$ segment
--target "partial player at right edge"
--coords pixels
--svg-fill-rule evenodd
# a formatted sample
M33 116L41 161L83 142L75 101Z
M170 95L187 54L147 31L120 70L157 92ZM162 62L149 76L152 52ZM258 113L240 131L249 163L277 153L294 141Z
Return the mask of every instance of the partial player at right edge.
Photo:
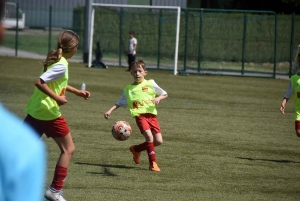
M293 94L294 96L295 114L295 126L296 134L299 138L300 136L300 72L296 73L298 74L293 75L290 79L289 83L289 87L285 94L281 104L280 110L282 114L285 114L285 108L286 104ZM295 58L298 64L298 69L300 65L300 50L298 47L298 51L296 57L297 58Z

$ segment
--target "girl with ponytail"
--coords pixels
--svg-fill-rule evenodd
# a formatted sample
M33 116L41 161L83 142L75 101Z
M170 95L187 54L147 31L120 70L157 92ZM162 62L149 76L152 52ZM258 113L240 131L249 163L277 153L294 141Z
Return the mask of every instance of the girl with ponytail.
M62 195L62 188L67 175L68 167L72 156L75 150L75 148L70 131L65 119L61 114L60 107L68 102L65 95L66 91L70 92L87 100L90 96L89 92L84 90L80 90L68 85L68 64L67 59L71 58L76 52L78 47L79 37L73 31L67 30L58 35L57 49L49 52L43 64L44 67L40 77L36 80L34 92L27 105L25 110L27 115L24 121L32 127L40 137L44 134L49 138L50 137L54 139L60 150L60 154L55 168L53 180L51 185L45 194L45 199L52 201L65 201Z

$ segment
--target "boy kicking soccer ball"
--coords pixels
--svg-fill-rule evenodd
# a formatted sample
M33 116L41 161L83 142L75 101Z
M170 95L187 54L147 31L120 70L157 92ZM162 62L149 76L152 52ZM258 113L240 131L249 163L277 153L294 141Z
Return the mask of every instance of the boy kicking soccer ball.
M138 145L133 145L129 148L133 155L133 158L136 164L140 164L140 153L145 150L147 150L149 161L149 170L158 172L161 170L158 166L156 161L156 157L155 146L160 146L163 142L160 127L158 123L156 115L157 115L156 105L163 99L167 98L167 92L165 91L156 84L154 80L147 80L143 78L147 75L146 65L142 60L138 60L131 64L131 74L134 78L134 82L126 87L123 92L121 99L118 100L115 105L110 108L104 115L105 118L108 119L112 112L117 109L121 106L124 107L128 106L132 117L135 118L138 127L145 138L145 142Z

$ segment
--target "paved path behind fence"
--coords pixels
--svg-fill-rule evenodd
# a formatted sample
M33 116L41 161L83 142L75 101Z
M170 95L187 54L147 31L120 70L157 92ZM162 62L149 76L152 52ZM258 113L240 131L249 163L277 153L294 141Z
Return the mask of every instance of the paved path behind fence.
M26 51L18 50L17 54L19 58L31 58L35 59L44 60L46 57L46 55L42 55L35 53L28 52ZM2 46L0 46L0 55L3 56L15 57L15 49ZM82 59L69 59L70 62L82 62Z
M18 50L18 57L21 58L30 58L43 60L47 57L44 55L42 55L34 53L24 51L20 50ZM14 57L15 55L15 49L10 48L2 46L0 46L0 56L5 56ZM288 79L290 78L286 75L281 75L277 74L276 77L278 79ZM68 59L68 61L73 62L75 62L82 63L82 59Z

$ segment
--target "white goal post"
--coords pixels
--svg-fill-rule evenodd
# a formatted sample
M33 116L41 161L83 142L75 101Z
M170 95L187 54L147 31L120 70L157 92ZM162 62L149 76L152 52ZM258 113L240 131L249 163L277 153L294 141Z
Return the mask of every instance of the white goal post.
M179 44L179 37L180 25L180 21L181 7L175 6L154 6L134 5L114 4L112 4L92 3L91 23L91 25L89 27L90 38L89 43L88 62L88 67L91 67L92 65L92 57L93 41L94 27L94 23L95 7L111 7L130 8L136 8L155 9L162 9L177 10L176 32L175 50L174 61L174 75L177 75L178 54Z

